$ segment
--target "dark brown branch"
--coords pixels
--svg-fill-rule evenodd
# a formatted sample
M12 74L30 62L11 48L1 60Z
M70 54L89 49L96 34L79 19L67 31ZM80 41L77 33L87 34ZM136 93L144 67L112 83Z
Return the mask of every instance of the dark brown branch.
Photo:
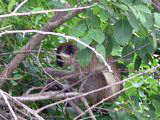
M46 31L49 32L53 31L53 30L61 25L65 22L71 19L77 15L84 10L75 10L67 14L65 11L65 13L63 12L58 12L57 15L54 16L49 23L42 28L42 31ZM0 89L2 86L6 81L7 80L3 78L7 78L10 77L11 74L19 65L24 60L28 54L29 53L19 53L21 54L17 54L13 59L6 67L2 72L0 75ZM29 41L26 46L23 47L25 48L21 48L23 49L19 51L29 51L31 50L40 44L43 39L46 35L42 34L35 34Z
M157 0L152 0L151 3L152 1L152 5L157 12L160 12L160 2Z

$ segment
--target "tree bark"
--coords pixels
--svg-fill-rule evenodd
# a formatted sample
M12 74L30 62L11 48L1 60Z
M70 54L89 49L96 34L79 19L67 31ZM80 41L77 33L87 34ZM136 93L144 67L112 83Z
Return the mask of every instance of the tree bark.
M44 26L41 30L44 31L49 32L53 31L53 30L61 25L65 22L71 19L76 16L80 13L84 11L82 10L75 10L73 11L68 13L68 14L65 12L57 12L57 14L51 19L49 23ZM11 61L4 69L1 73L0 76L0 88L2 87L7 80L8 77L10 77L12 72L21 64L23 60L27 57L28 53L20 53L16 55ZM29 41L20 51L26 51L31 50L37 46L39 45L46 35L37 33L37 34L34 35Z

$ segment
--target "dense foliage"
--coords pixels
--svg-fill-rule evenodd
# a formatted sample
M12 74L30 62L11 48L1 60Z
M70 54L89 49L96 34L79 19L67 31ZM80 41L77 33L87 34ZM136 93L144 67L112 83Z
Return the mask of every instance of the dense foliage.
M99 112L95 114L98 115L97 119L104 120L108 119L129 120L127 119L136 120L156 120L160 119L160 89L159 82L160 70L155 67L159 64L160 42L160 13L156 12L151 1L149 0L99 0L99 2L93 2L93 7L87 9L72 19L66 22L55 30L54 32L61 33L75 37L87 44L95 47L97 52L101 53L104 57L112 55L117 57L118 62L123 64L128 67L129 73L129 77L136 75L140 73L144 73L124 83L124 88L130 88L121 94L118 100L114 104L110 105L104 102L101 107L105 109L109 109L109 116L101 115ZM11 79L9 79L3 88L3 90L9 93L13 96L20 96L31 87L46 85L49 77L43 73L43 68L47 67L58 68L55 63L55 57L54 50L62 41L67 41L65 38L51 35L49 35L41 42L40 47L35 48L12 74ZM13 16L4 18L0 18L0 32L12 30L38 30L48 22L54 14L53 12L46 14L38 14L26 16ZM30 39L35 33L16 33L12 34L7 34L0 37L0 73L6 66L24 46L28 43ZM30 0L20 8L17 12L24 12L46 10L61 8L64 8L64 3L70 3L70 7L87 6L91 0L72 0ZM45 116L52 116L54 114L56 120L64 118L67 119L73 119L75 116L74 111L73 113L69 113L63 110L64 104L60 104L54 109L46 111L43 114L47 120L51 118ZM13 11L21 1L19 0L0 0L0 15L7 14ZM82 44L71 41L78 46L80 50L78 58L81 61L84 61L80 59L91 59L91 50ZM54 102L51 100L40 102L33 102L28 105L32 108L36 109L42 106ZM90 61L79 63L83 67L88 65ZM154 54L156 50L156 55Z

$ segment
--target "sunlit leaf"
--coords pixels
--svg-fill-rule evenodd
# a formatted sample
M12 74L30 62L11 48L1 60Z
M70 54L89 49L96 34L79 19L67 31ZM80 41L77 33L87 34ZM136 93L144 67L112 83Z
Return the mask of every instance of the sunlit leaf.
M140 86L144 84L144 80L140 80L142 81L132 84L137 88L141 87Z
M9 3L8 8L8 12L11 12L13 8L16 4L16 0L10 0Z

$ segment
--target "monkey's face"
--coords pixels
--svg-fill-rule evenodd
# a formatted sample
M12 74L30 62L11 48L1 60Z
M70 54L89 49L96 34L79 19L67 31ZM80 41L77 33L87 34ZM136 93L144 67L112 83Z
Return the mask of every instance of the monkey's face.
M74 63L77 50L77 47L72 44L64 43L66 44L63 44L57 48L57 51L56 62L58 66L62 67L70 65Z

